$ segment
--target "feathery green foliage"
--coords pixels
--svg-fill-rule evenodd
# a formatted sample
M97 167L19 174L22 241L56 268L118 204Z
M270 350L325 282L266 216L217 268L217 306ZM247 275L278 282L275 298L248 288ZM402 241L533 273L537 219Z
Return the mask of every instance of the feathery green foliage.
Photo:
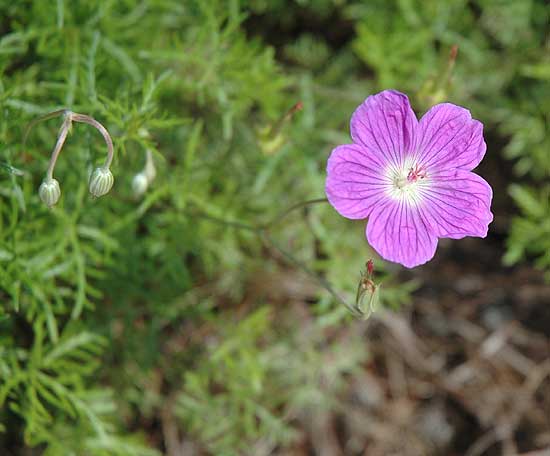
M337 407L346 381L367 356L361 334L343 307L311 277L321 273L345 299L352 300L362 266L373 254L364 241L363 228L337 217L329 206L317 205L294 211L264 232L255 229L298 202L323 196L325 161L333 145L349 141L347 127L350 113L368 94L389 86L411 93L417 108L424 109L443 98L469 107L505 145L504 155L514 161L517 173L530 178L533 191L518 183L510 189L522 212L513 223L506 260L512 264L526 254L538 256L540 267L550 268L548 190L538 185L548 175L549 75L547 29L548 12L544 1L348 1L128 0L1 2L0 74L0 449L15 452L33 446L48 455L154 455L166 450L170 440L162 431L175 423L178 433L211 454L266 454L274 448L291 444L299 432L293 424L302 415ZM24 128L38 115L64 108L91 115L107 127L115 142L114 189L96 201L88 193L88 174L104 160L104 143L96 129L75 123L54 172L62 191L60 203L49 211L37 194L61 121L53 118L36 125L23 145ZM382 304L396 307L407 302L415 283L396 284L391 268L376 263L384 276ZM146 150L152 151L158 175L141 198L134 197L131 182L144 167ZM457 43L460 54L450 83L444 78L449 48ZM278 127L278 120L300 100L304 109ZM353 336L340 336L341 327L354 327ZM283 252L290 252L300 264L290 262Z

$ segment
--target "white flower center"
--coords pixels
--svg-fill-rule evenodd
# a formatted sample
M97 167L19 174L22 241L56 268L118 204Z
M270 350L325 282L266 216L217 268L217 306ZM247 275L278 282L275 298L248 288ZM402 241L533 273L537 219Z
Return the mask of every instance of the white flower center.
M400 166L391 165L386 171L386 175L389 184L387 192L390 197L396 200L403 201L411 205L417 205L421 200L423 190L428 184L430 179L426 169L415 161L416 160L408 159Z

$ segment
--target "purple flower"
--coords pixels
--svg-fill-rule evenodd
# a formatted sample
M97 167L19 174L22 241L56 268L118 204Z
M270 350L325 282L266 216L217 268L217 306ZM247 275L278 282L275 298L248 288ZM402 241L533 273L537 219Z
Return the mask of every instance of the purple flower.
M352 219L369 219L366 232L369 243L382 257L410 268L424 263L433 258L439 237L458 239L468 236L485 237L493 217L490 209L492 190L488 183L478 175L471 172L481 161L486 151L482 123L472 118L468 110L449 103L439 104L433 107L418 121L410 106L407 96L397 91L387 90L367 98L353 113L350 124L353 143L336 147L332 152L327 165L326 193L330 203L342 216Z

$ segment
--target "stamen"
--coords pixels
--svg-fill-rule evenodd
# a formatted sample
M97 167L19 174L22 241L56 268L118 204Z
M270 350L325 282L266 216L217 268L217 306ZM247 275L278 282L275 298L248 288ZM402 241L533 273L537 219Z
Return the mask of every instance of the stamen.
M407 176L407 181L411 183L411 182L415 182L419 179L424 179L426 176L426 170L417 164L413 167L409 168L409 172Z
M424 187L426 183L428 175L426 168L410 160L401 169L393 168L388 169L388 178L390 179L391 185L388 190L390 195L394 198L400 200L405 200L412 204L420 200L422 189L419 187Z

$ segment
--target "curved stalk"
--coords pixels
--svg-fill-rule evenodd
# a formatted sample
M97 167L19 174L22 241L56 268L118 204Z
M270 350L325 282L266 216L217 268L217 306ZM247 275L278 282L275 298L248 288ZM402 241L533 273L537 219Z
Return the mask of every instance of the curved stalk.
M85 123L90 125L96 128L102 135L107 145L108 150L108 154L105 162L102 169L106 169L110 168L114 155L114 148L112 140L108 132L104 126L100 123L91 117L86 115L75 113L70 113L71 120L78 122Z
M71 122L70 113L66 115L60 130L54 149L51 156L48 168L46 174L46 179L50 181L53 177L53 172L58 157L63 146L71 126Z
M59 133L57 141L52 154L47 172L47 178L51 179L53 175L53 170L60 152L63 146L73 121L88 124L94 127L102 134L107 146L107 157L102 168L107 170L111 166L114 155L114 148L112 140L106 128L100 123L91 117L87 115L76 113L66 109L62 109L41 116L30 122L25 131L23 139L23 145L25 145L29 134L32 128L38 123L62 115L65 117Z

